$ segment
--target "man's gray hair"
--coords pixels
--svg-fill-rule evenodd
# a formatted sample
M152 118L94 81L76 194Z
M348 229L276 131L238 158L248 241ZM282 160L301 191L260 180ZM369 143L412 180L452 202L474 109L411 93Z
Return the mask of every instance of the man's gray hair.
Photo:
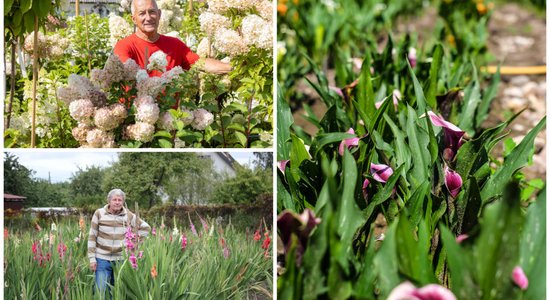
M131 0L130 5L131 11L131 15L133 16L135 12L134 2L139 1L140 0ZM151 1L155 3L155 7L156 5L158 10L158 3L157 5L156 0L153 0Z
M124 201L125 201L125 193L120 189L113 189L108 193L107 198L108 202L109 201L115 196L121 196Z

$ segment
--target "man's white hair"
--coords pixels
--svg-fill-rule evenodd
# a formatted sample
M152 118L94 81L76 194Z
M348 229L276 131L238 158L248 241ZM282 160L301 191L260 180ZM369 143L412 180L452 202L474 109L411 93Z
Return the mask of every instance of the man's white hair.
M113 189L108 193L107 197L107 201L110 202L110 201L114 196L118 196L122 197L123 201L125 201L125 193L120 189Z
M135 9L134 2L141 1L139 0L132 0L131 2L130 9L131 7L131 12L132 16L134 15L135 11ZM155 7L156 5L158 10L158 5L156 1L157 0L152 0L152 1L155 5Z

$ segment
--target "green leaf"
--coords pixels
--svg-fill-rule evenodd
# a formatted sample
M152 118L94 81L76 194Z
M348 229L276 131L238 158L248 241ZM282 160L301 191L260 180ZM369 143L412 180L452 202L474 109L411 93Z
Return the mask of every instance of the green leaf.
M290 158L291 168L298 168L304 159L305 160L309 159L309 153L308 153L302 140L297 137L296 135L292 134L291 133L291 137L292 143L290 153Z
M498 90L498 87L500 83L500 66L499 64L497 71L493 77L490 86L484 91L482 99L477 110L476 117L475 127L477 128L481 126L484 120L487 118L489 109L492 101L497 94Z
M464 92L464 102L462 106L462 110L459 115L459 119L460 121L458 127L465 131L465 132L471 136L475 135L475 113L477 108L481 101L480 88L476 70L474 67L474 76L473 80L466 88Z
M169 132L165 131L158 131L153 135L156 137L165 137L169 139L173 138L172 137L172 136Z
M338 225L338 232L341 237L342 247L350 251L344 251L351 255L351 244L353 235L355 234L357 230L364 222L360 210L355 201L355 191L357 180L357 165L352 155L345 148L344 153L342 171L343 178L342 179L342 190L341 207L339 207Z
M430 178L429 169L430 158L429 143L429 138L427 132L421 127L417 125L418 116L410 106L407 106L408 110L407 128L406 129L411 153L413 153L412 158L413 165L408 180L410 177L410 183L416 186L425 179Z
M546 254L546 226L546 188L538 196L535 202L528 207L526 221L522 231L520 243L520 265L529 279L529 285L525 295L525 299L544 299L546 294Z
M450 230L441 224L440 228L443 245L446 250L448 263L450 271L450 279L453 283L451 286L452 292L456 295L458 299L468 299L475 295L475 290L473 287L472 277L469 270L469 261L468 263L469 256L467 252L462 250L456 242L455 236L451 232Z
M397 222L394 222L389 226L383 243L375 257L373 263L376 269L376 273L378 274L378 281L377 283L380 290L380 299L387 299L391 291L401 282L399 274L396 241L396 230Z
M234 135L238 140L240 144L244 147L246 147L247 140L246 136L242 133L238 131L236 131L235 130Z
M355 137L356 136L348 133L332 132L334 133L319 134L316 136L313 142L312 149L314 149L314 156L317 157L318 152L324 148L327 144L331 144L337 142L341 142L342 140Z
M23 21L25 28L25 32L32 32L34 29L34 20L35 16L33 11L31 10L29 11L27 11L23 16Z
M33 0L20 0L20 9L23 14L27 12L32 8Z
M159 139L158 142L160 146L160 147L165 148L172 148L173 146L171 141L169 140L163 139Z
M400 177L401 171L402 173L403 166L399 166L401 167L397 168L384 185L382 189L375 194L373 198L368 201L369 203L363 214L365 220L368 220L371 216L376 206L377 206L389 199L393 192L393 188Z
M51 1L38 0L34 0L34 4L33 7L32 7L38 17L38 18L42 18L46 17L49 13L52 5Z
M395 153L396 165L404 165L403 171L403 175L406 179L406 173L410 169L411 163L411 158L412 156L409 148L405 141L405 137L404 132L400 130L390 117L384 114L384 118L387 124L389 125L394 137L395 149Z
M490 177L481 190L481 196L484 203L489 200L493 196L502 193L505 185L516 171L527 164L530 155L532 155L534 144L534 140L538 133L545 127L546 121L546 117L544 117L525 137L520 143L504 161L503 165Z
M364 111L367 117L374 115L376 109L374 101L374 94L371 76L370 70L371 66L371 55L367 47L364 60L361 69L361 73L359 78L359 82L357 88L357 97L358 107L363 111Z
M14 0L4 0L4 15L7 16L10 12L11 9L14 2Z
M428 90L426 94L426 102L430 107L435 108L436 106L436 97L437 87L439 76L439 71L441 67L443 54L443 49L442 45L438 43L435 47L433 54L430 70Z
M293 122L293 118L290 109L287 102L283 97L283 92L279 85L278 91L277 114L277 161L288 159L291 157L289 153L290 149L290 128Z
M413 82L414 92L415 92L416 104L416 110L419 116L420 115L426 112L426 102L424 94L422 89L422 85L419 82L412 68L411 67L409 62L407 61L409 72ZM412 105L414 102L409 103Z

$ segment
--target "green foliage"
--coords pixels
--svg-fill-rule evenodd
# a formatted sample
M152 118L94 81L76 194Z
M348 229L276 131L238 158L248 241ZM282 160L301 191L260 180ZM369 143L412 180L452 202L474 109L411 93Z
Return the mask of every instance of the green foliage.
M211 198L211 202L216 203L253 203L257 201L259 196L265 194L272 194L272 169L262 169L258 168L254 170L244 166L237 166L235 176L229 176L214 187Z

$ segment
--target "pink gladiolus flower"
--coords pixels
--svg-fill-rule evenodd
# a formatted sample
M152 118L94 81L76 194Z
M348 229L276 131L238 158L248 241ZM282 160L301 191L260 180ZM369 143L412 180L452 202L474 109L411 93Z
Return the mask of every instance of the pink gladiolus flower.
M152 228L152 236L156 236L156 229L154 228Z
M229 249L226 247L224 247L223 250L223 255L226 260L228 258L230 253L229 254Z
M458 193L459 193L462 186L462 179L460 175L456 172L448 168L448 166L445 166L445 185L447 188L452 197L455 198Z
M279 170L283 173L285 172L286 166L288 164L289 160L280 160L282 161L278 161L278 166Z
M512 278L514 282L514 283L520 287L520 289L525 290L528 288L528 283L529 285L528 279L525 274L523 270L520 266L516 266L513 270L512 274Z
M132 232L132 228L131 227L127 227L126 233L125 235L126 239L130 240L135 238L135 234Z
M36 255L38 251L39 246L38 241L35 241L32 245L32 253Z
M470 237L466 234L461 234L456 237L456 242L459 243L460 243L465 240L469 238Z
M57 248L58 253L61 260L63 258L67 250L67 246L65 244L61 243L60 243Z
M130 240L126 240L126 248L130 250L134 249L135 247L134 243Z
M130 264L131 262L131 267L134 269L138 268L137 267L137 259L133 253L132 253L130 257L129 258Z
M344 154L344 147L346 147L349 149L351 149L353 147L357 147L359 143L360 138L356 137L352 137L354 138L348 138L343 140L340 145L339 148L339 153L342 157ZM355 135L353 128L350 128L347 132L347 133Z
M379 182L384 183L386 183L389 178L393 173L393 172L392 168L384 164L377 164L371 163L371 173L374 179Z
M417 288L409 282L404 282L393 289L388 298L388 300L456 300L455 295L449 290L439 285L435 284L430 284L426 286L421 288Z
M182 236L181 245L181 249L184 250L185 250L185 249L187 246L187 238L184 236Z
M143 256L143 251L139 251L138 256L138 257L140 260Z
M443 153L447 157L454 157L454 156L462 144L463 142L462 137L464 136L465 132L455 125L449 122L438 116L434 113L432 111L428 111L428 114L433 125L435 126L442 127L444 131L445 148L450 149L451 153Z

